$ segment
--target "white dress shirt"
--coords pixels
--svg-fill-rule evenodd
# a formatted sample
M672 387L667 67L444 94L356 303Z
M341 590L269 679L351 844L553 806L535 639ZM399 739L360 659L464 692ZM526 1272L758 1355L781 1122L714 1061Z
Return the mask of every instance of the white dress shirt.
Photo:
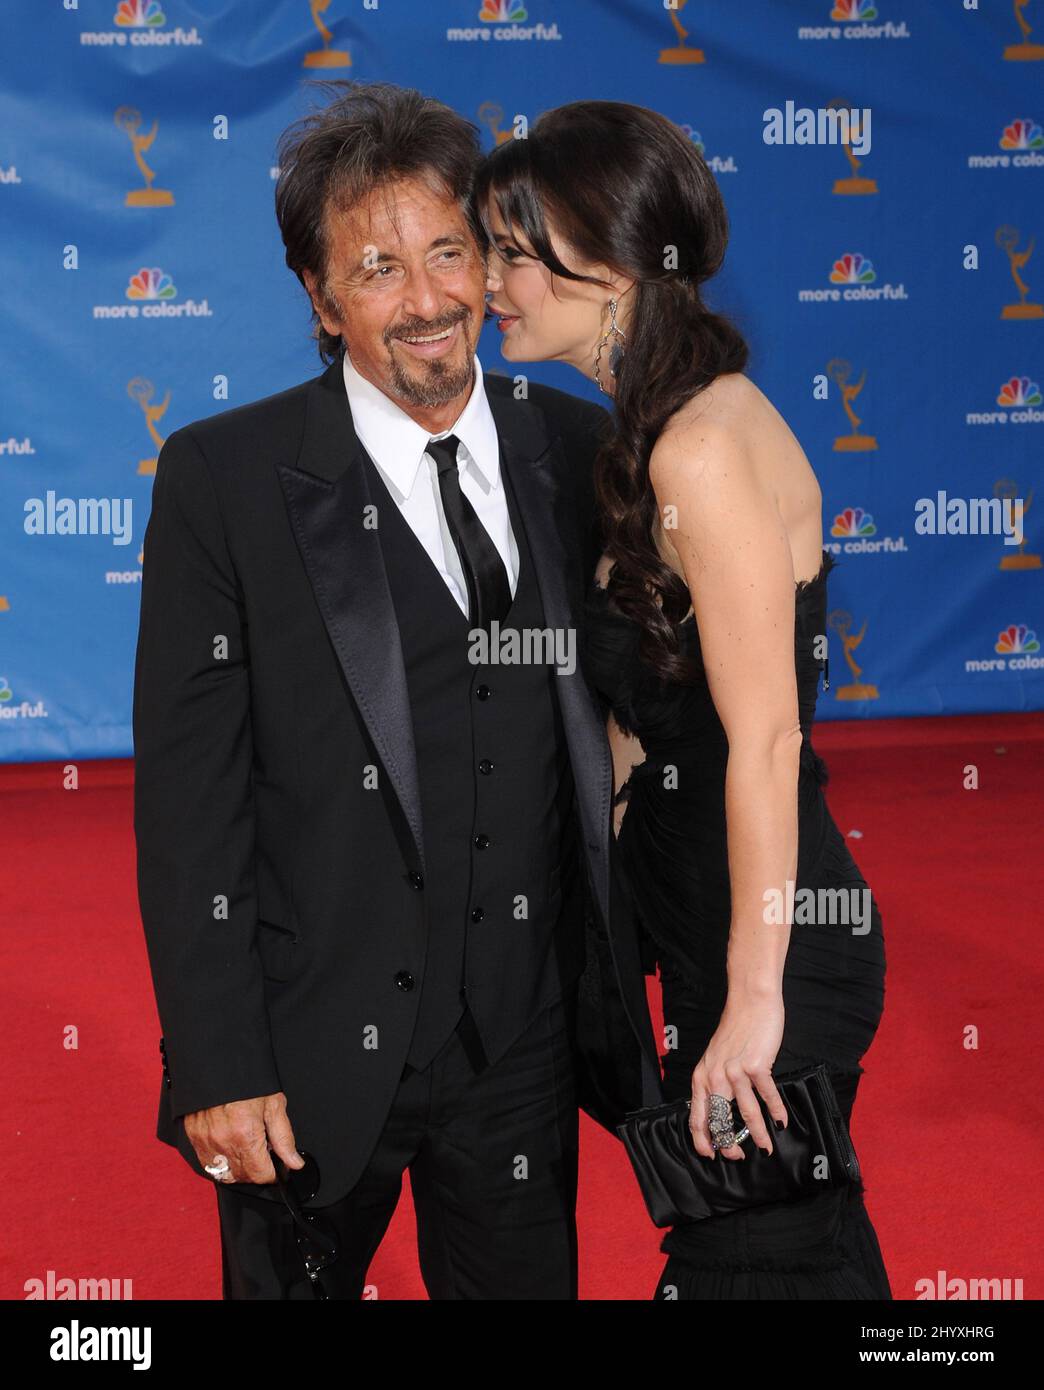
M499 437L484 389L482 367L476 355L474 361L475 382L469 400L451 428L433 435L353 367L347 349L343 358L344 381L356 434L380 473L400 511L429 556L464 615L468 616L468 595L464 573L444 515L436 462L426 449L429 439L439 440L453 433L459 440L457 461L461 491L469 500L506 566L512 597L517 589L519 566L518 548L511 526L500 466Z

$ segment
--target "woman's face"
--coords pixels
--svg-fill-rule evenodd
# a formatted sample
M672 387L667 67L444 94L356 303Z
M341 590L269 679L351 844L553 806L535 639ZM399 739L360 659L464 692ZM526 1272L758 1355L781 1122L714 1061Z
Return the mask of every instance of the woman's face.
M607 278L609 285L576 281L557 276L540 261L532 258L533 248L520 231L511 235L492 203L487 212L495 239L490 253L487 286L489 310L494 313L501 336L501 354L510 361L564 360L593 380L596 348L610 321L608 307L610 296L619 301L624 288L633 283L612 275L605 266L593 266L580 260L549 222L548 233L558 258L570 271ZM607 382L607 353L603 352L601 366L602 381ZM616 318L622 330L625 316L620 307Z

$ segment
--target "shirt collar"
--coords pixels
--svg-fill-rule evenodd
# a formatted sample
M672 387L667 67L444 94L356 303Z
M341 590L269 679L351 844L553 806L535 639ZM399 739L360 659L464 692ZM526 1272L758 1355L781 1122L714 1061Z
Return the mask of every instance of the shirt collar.
M405 497L411 495L430 438L440 439L451 433L457 435L467 454L461 458L488 490L497 489L500 479L499 437L484 388L482 366L476 354L473 358L475 380L468 401L452 426L433 436L353 366L346 348L343 355L344 382L356 434L371 457Z

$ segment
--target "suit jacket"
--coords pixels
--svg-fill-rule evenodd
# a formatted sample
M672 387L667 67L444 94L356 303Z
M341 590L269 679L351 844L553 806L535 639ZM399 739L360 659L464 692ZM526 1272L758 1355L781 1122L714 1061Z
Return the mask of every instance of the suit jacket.
M163 1036L158 1134L201 1172L181 1117L219 1103L284 1091L298 1144L316 1154L323 1176L319 1204L335 1201L355 1185L376 1143L403 1070L420 994L395 988L398 977L423 961L425 850L410 708L394 610L376 532L361 525L369 494L338 359L322 374L293 388L176 430L160 450L146 535L134 692L135 802L139 899ZM591 464L607 412L561 391L532 384L528 400L516 400L511 380L489 372L484 383L531 546L547 627L582 627L584 593L597 559ZM573 771L590 889L589 931L604 934L609 919L611 762L601 711L580 670L555 678ZM382 1001L377 1046L363 1043L377 998ZM364 787L363 767L379 768L377 791ZM597 1100L592 1107L603 1123L613 1119ZM271 1185L247 1189L273 1197Z

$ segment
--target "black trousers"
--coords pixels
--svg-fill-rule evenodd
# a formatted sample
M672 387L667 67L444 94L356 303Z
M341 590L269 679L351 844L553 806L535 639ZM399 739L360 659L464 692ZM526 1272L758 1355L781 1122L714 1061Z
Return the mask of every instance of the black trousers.
M380 1297L380 1289L366 1288L366 1273L399 1201L403 1171L409 1170L417 1222L419 1259L425 1285L431 1299L571 1300L577 1297L576 1201L578 1125L571 1041L571 1010L560 1000L541 1013L501 1059L487 1066L469 1011L431 1064L422 1070L406 1068L376 1150L357 1185L340 1201L317 1209L338 1228L339 1256L321 1278L331 1298ZM310 1300L314 1297L294 1235L295 1226L286 1205L216 1184L221 1241L224 1299Z

